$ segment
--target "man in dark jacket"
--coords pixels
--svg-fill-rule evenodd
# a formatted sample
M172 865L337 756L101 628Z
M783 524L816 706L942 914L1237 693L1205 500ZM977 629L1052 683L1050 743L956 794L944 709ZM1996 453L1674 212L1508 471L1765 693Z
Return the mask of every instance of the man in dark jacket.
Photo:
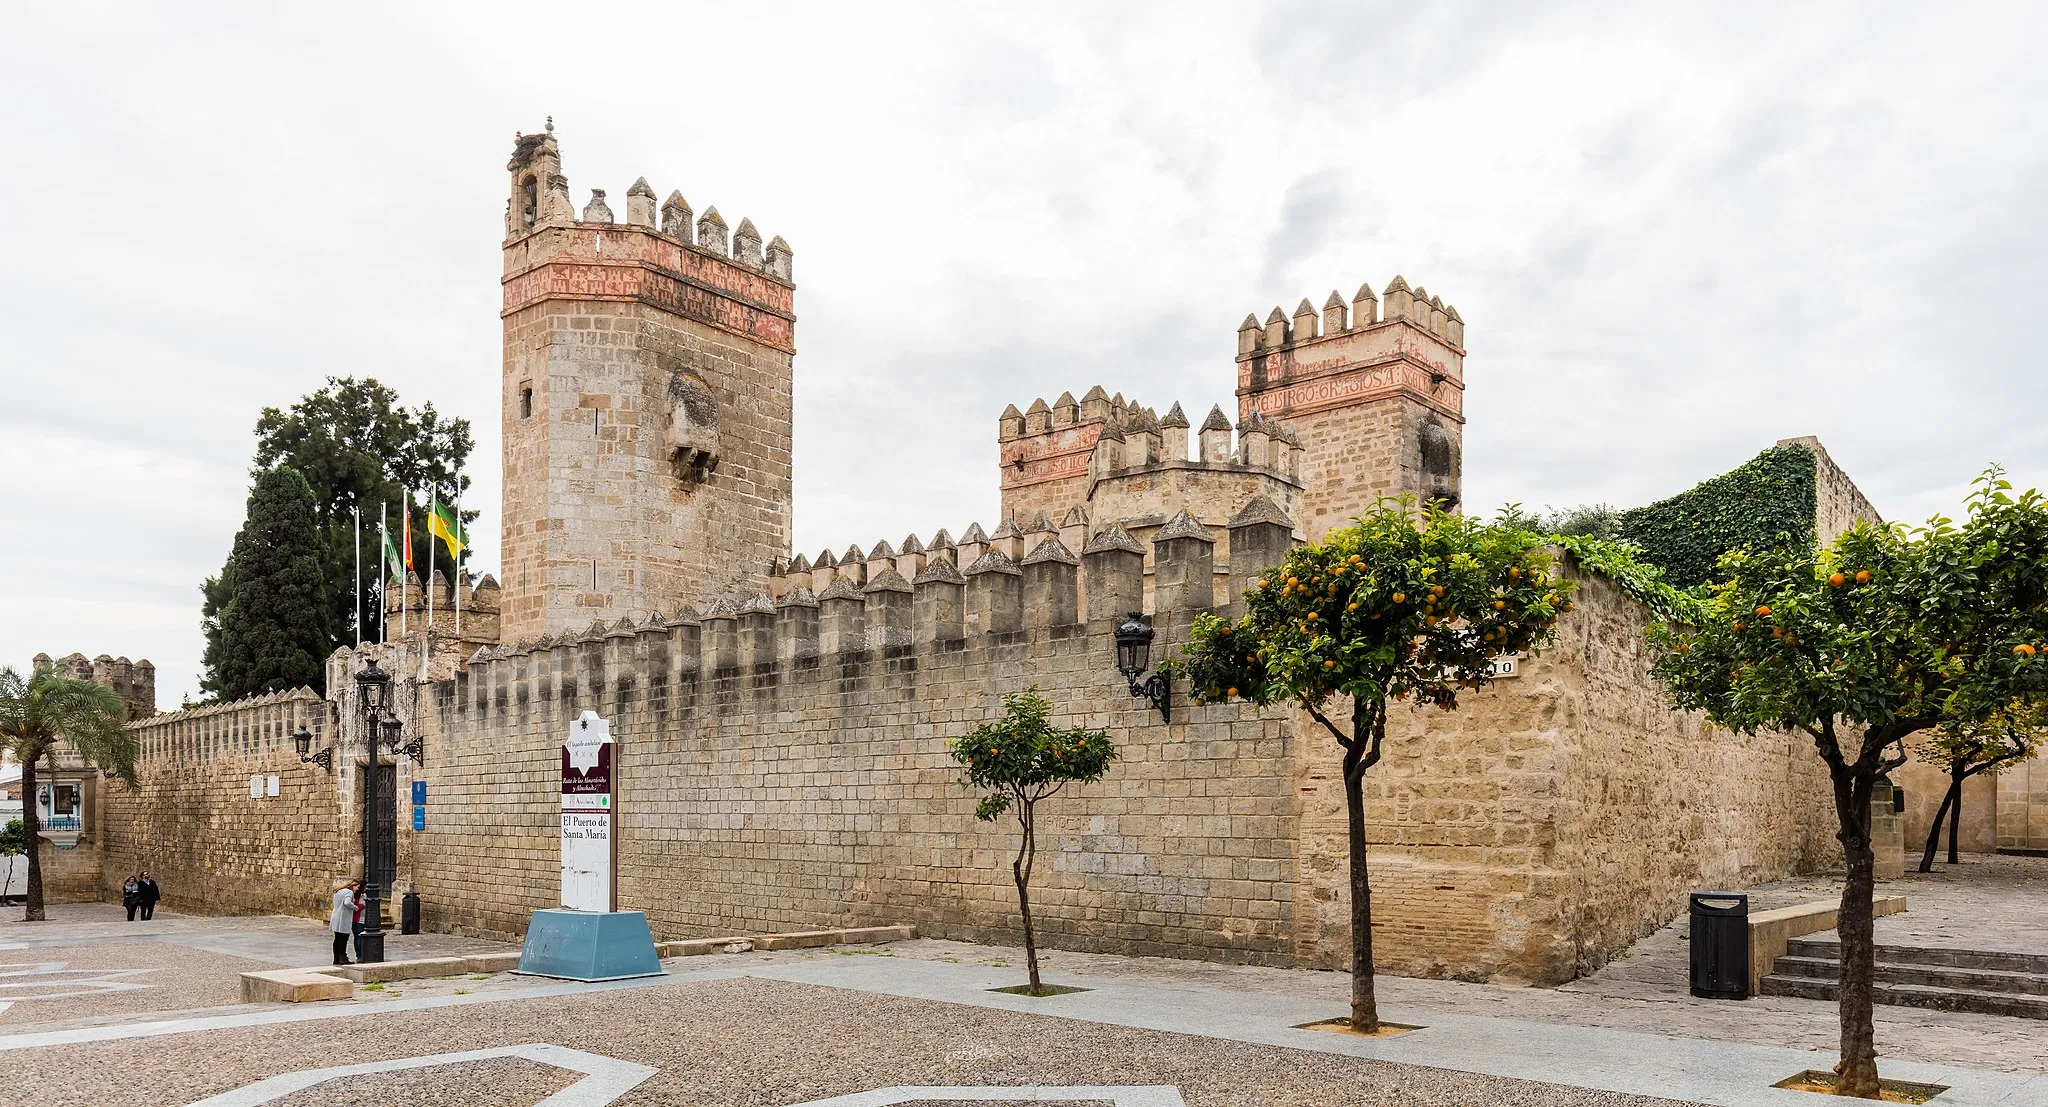
M158 884L145 869L140 875L138 894L142 920L152 920L155 906L161 897L161 891Z

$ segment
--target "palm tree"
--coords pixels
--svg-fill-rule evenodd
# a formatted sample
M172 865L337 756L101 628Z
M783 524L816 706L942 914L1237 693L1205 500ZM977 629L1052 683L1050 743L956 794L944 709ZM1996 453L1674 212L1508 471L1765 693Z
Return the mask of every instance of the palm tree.
M37 666L26 680L12 667L0 668L0 743L22 766L23 819L28 859L25 922L45 919L38 841L41 826L35 798L37 761L48 758L54 771L56 746L65 742L90 764L133 785L136 742L126 725L126 706L111 690L84 680L60 675L52 666Z

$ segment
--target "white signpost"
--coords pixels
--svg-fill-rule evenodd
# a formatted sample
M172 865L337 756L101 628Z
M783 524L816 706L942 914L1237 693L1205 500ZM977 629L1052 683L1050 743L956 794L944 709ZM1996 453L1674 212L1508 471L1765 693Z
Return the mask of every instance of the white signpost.
M561 749L561 906L571 910L591 912L614 911L613 786L614 743L608 721L587 709L572 723Z
M616 908L616 747L608 720L587 709L571 722L560 750L561 810L561 908L536 910L529 923L517 973L594 982L657 975L662 973L645 912Z

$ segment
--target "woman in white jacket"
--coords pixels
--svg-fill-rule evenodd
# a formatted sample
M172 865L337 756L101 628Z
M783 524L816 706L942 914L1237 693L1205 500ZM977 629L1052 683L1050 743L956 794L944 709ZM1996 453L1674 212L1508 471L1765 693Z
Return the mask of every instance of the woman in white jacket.
M349 942L353 932L360 888L360 881L350 881L339 886L333 894L330 927L333 938L333 963L338 966L352 964L347 956Z

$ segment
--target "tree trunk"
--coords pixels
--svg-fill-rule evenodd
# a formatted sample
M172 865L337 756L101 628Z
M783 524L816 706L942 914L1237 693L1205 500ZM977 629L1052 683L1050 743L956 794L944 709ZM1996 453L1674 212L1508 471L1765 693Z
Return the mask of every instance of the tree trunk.
M1845 881L1837 919L1841 958L1839 990L1840 1060L1836 1067L1838 1095L1876 1098L1879 1094L1873 1023L1874 943L1873 889L1875 860L1870 837L1870 801L1877 773L1854 764L1830 767L1845 865Z
M37 802L37 751L23 750L22 768L21 789L26 851L28 860L24 921L46 921L40 859L40 817Z
M1958 798L1959 788L1953 783L1946 792L1929 829L1918 871L1922 873L1930 873L1935 859L1945 818Z
M1953 771L1951 787L1954 800L1950 813L1948 845L1948 864L1959 865L1959 829L1963 805L1963 789L1967 772L1960 766Z
M1351 1028L1364 1033L1376 1033L1380 1027L1375 995L1371 905L1365 820L1362 793L1362 771L1354 771L1347 765L1345 791L1347 808L1352 961Z
M1035 835L1032 804L1024 803L1019 806L1019 815L1022 826L1022 839L1018 856L1013 863L1013 873L1019 896L1025 948L1027 957L1029 991L1034 997L1043 993L1029 902L1028 886L1035 857Z

